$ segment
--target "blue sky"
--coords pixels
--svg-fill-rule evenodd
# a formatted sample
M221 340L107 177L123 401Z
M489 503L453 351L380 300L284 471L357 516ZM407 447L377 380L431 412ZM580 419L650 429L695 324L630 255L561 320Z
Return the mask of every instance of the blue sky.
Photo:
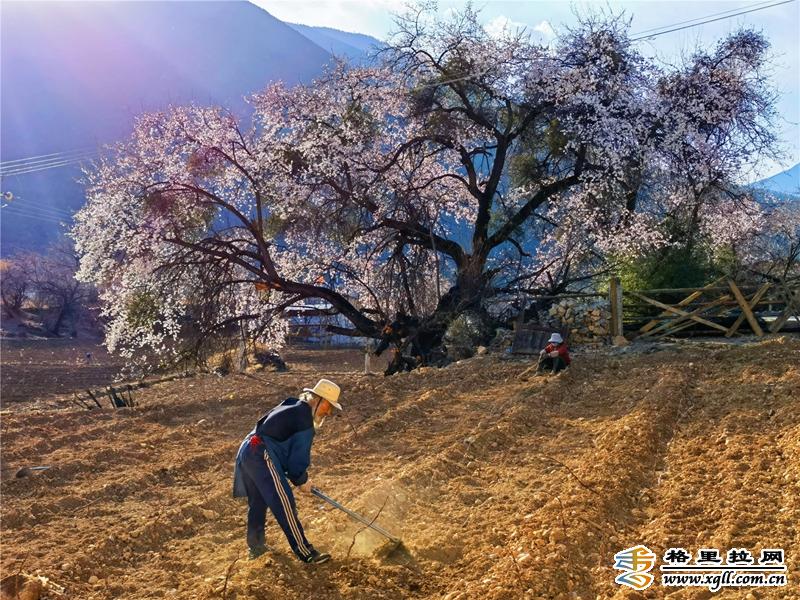
M711 45L717 39L742 26L752 26L764 32L773 45L774 63L772 79L780 94L777 106L779 116L778 129L787 156L779 163L768 161L754 167L754 171L746 178L750 181L774 174L800 162L800 34L800 0L666 34L640 42L641 51L671 64L698 45ZM763 0L741 1L642 0L631 2L601 1L587 2L516 0L484 0L473 4L479 9L486 25L491 28L507 23L513 26L524 26L543 40L576 21L575 13L609 8L615 12L624 11L632 18L631 30L633 34L651 29L727 12L755 8L778 2ZM392 13L402 10L404 2L396 0L252 0L281 20L315 26L325 26L348 31L368 34L385 40L393 28ZM465 5L464 1L441 1L438 8L442 13Z

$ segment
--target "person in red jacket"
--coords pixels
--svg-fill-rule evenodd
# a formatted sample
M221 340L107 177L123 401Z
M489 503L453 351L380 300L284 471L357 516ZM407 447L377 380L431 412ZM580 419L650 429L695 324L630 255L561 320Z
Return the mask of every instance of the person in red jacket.
M561 335L557 333L553 333L550 337L546 346L540 353L538 362L537 373L541 373L548 368L554 374L566 368L571 362L567 346Z

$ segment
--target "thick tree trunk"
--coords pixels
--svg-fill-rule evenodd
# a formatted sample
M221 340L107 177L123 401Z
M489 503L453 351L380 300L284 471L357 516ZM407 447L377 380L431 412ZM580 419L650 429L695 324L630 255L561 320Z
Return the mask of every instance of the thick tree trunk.
M479 257L466 262L458 275L457 282L440 300L434 312L420 323L405 328L399 336L396 331L394 341L397 347L394 358L384 374L388 375L401 371L429 365L439 366L446 362L447 354L442 343L449 326L461 315L468 312L474 312L489 320L483 306L488 282L484 269L485 261ZM385 337L382 344L385 348L389 342Z

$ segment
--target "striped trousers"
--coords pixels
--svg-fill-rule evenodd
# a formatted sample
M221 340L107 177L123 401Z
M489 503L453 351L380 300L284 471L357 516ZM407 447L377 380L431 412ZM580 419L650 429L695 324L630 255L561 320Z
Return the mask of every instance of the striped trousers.
M306 561L311 554L313 547L306 538L298 517L294 497L288 481L280 469L275 465L266 451L258 451L248 450L240 463L248 499L247 540L248 546L252 548L265 544L265 529L266 509L269 508L283 531L293 551L301 560Z

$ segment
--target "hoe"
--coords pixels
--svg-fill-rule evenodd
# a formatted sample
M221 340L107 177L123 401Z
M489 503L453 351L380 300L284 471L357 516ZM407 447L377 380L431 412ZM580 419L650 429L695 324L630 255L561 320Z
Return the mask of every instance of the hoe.
M364 524L387 538L397 545L401 543L400 539L392 535L382 528L361 515L345 507L322 492L318 489L312 487L312 494L340 510L341 510L354 519Z

